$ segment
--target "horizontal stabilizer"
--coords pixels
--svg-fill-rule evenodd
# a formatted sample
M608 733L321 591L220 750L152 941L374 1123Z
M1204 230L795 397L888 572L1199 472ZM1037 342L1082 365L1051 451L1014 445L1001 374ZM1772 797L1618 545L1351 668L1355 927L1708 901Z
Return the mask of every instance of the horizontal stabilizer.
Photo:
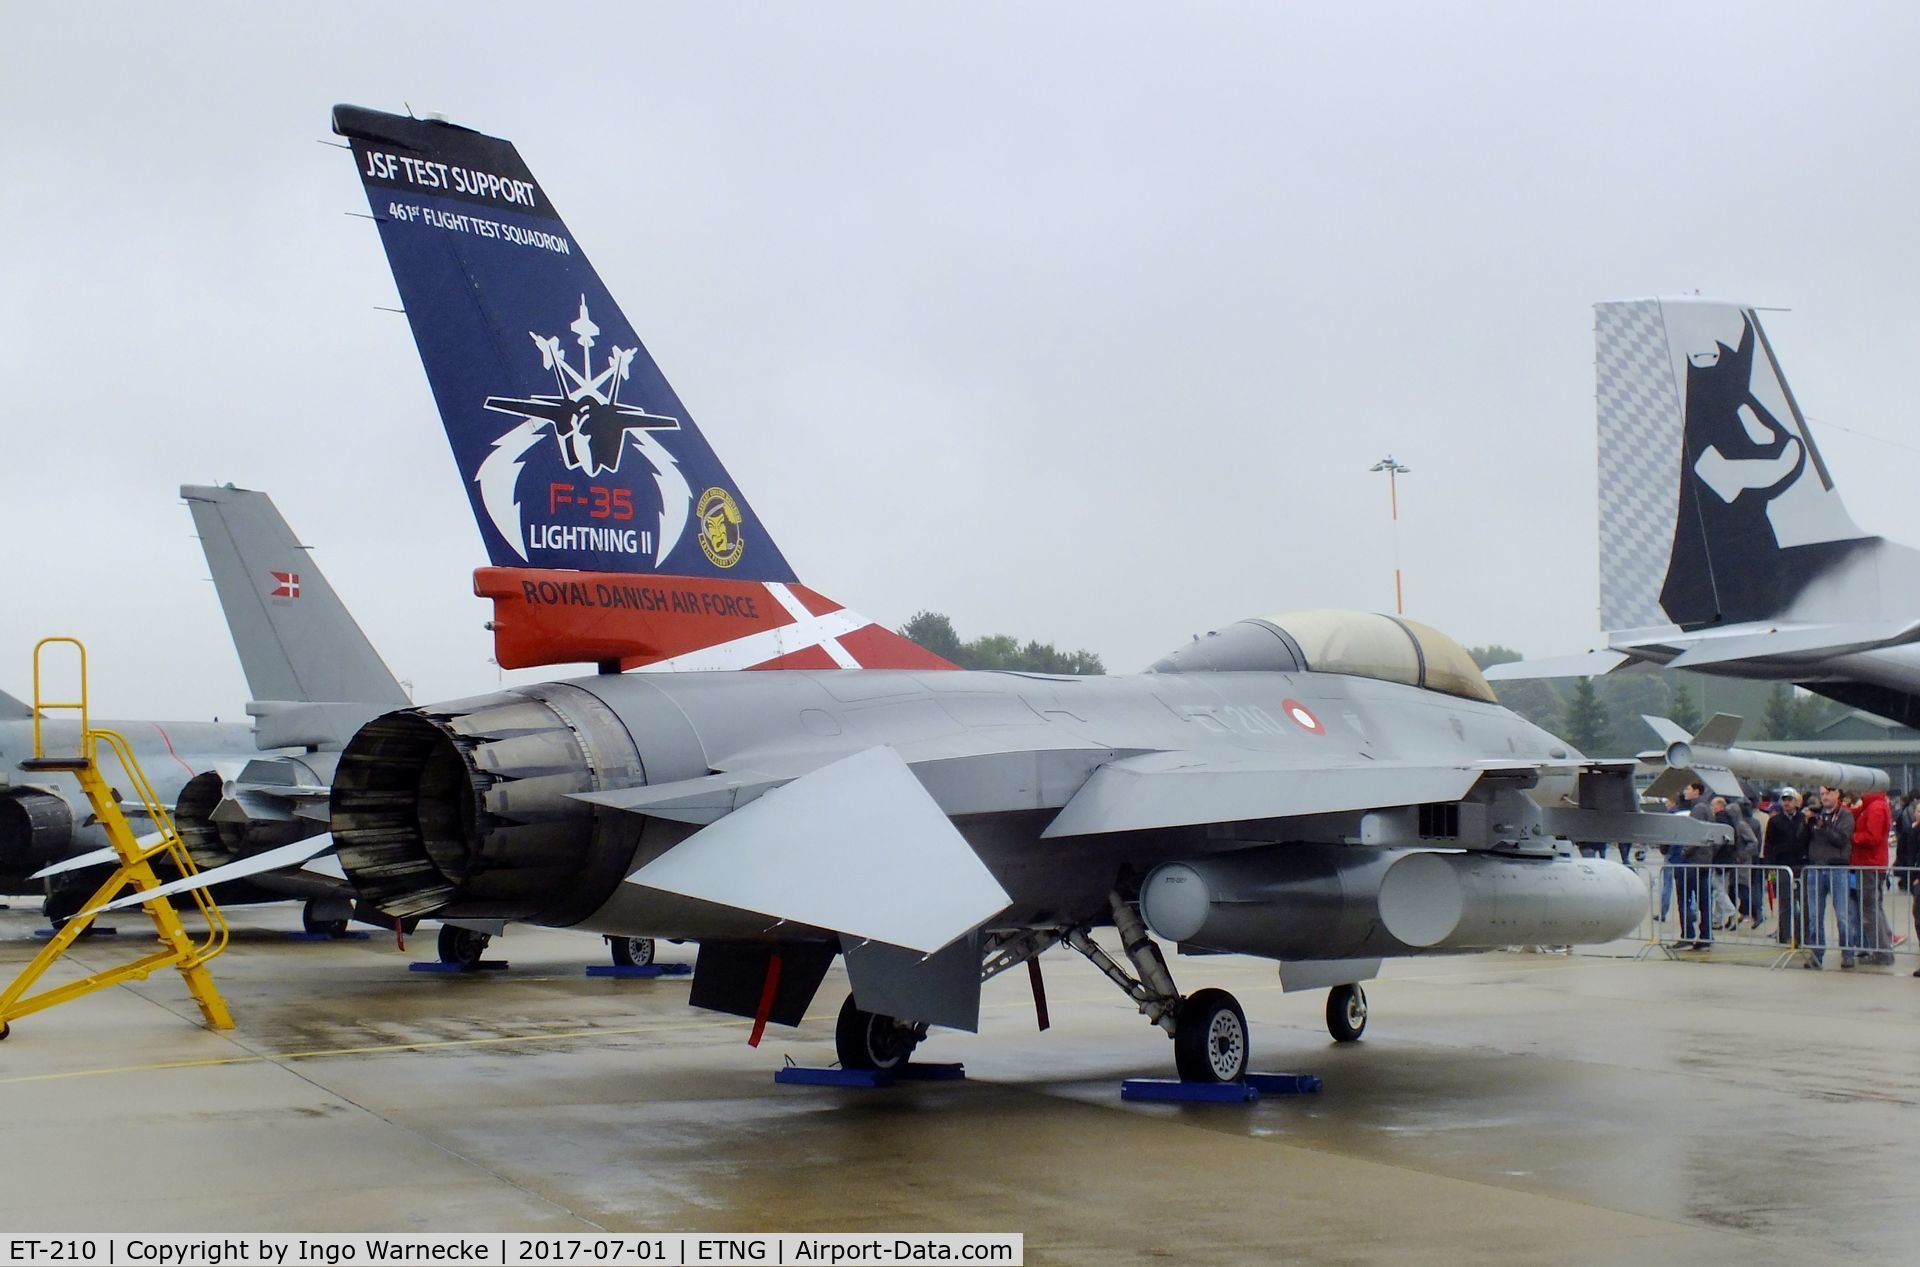
M1200 754L1191 752L1161 752L1128 758L1101 766L1041 834L1048 838L1167 827L1290 817L1460 800L1484 773L1477 766L1413 766L1379 762L1331 768L1303 756L1275 753Z
M631 883L931 954L1006 907L1008 896L896 752L877 746L828 765L767 793L706 827L628 877Z
M110 911L140 905L149 900L198 889L210 888L223 883L290 867L298 867L312 857L332 849L334 842L329 832L255 854L235 862L201 871L155 888L135 891L110 902L90 913Z
M768 790L789 780L747 771L730 771L682 780L599 792L573 793L570 800L671 820L702 825L714 822L758 798Z
M1737 661L1778 659L1811 661L1885 647L1904 645L1920 639L1920 621L1874 621L1797 627L1753 627L1752 632L1716 632L1710 635L1666 639L1670 645L1677 642L1686 648L1665 667L1679 669L1726 664Z
M1516 661L1490 666L1484 672L1486 679L1493 681L1601 676L1609 673L1625 664L1630 658L1627 654L1609 649L1600 649L1573 655Z

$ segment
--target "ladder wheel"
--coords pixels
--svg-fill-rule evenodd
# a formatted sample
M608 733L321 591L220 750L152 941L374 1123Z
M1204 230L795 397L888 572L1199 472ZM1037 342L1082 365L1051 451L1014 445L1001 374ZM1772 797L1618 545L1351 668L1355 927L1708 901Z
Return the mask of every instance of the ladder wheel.
M4 1041L10 1034L10 1025L4 1022L0 1022L0 1041Z

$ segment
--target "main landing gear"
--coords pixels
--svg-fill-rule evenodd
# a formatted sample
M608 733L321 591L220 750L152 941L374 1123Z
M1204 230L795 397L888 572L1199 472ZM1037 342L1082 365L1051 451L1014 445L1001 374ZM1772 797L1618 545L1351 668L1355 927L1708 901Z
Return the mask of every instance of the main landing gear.
M621 967L645 967L654 964L656 947L654 939L649 937L629 937L609 936L607 940L613 965Z
M1176 1067L1183 1081L1234 1082L1244 1079L1250 1064L1250 1035L1243 1010L1231 993L1209 987L1184 998L1177 992L1162 953L1150 937L1136 909L1117 891L1109 894L1115 925L1134 973L1118 963L1093 941L1085 928L1071 930L1064 939L1134 1000L1142 1013L1174 1039Z
M899 1022L892 1017L860 1010L849 994L838 1016L835 1033L836 1051L842 1069L876 1071L886 1073L895 1072L907 1064L913 1052L928 1033L928 1025Z
M302 923L304 931L310 934L323 935L336 939L344 937L349 927L349 916L337 914L338 909L344 904L338 901L313 899L305 902L302 913Z
M443 925L439 932L437 946L439 959L442 963L471 967L479 962L491 941L490 935L451 925Z

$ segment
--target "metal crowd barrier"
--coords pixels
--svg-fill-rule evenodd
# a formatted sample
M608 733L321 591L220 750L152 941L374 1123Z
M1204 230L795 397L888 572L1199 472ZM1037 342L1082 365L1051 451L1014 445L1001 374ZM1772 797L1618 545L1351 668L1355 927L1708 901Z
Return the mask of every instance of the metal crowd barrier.
M1786 867L1760 864L1669 863L1651 855L1638 867L1648 882L1648 911L1638 958L1661 952L1672 958L1718 946L1732 946L1769 951L1773 968L1790 962L1800 948L1801 911L1800 888L1792 871Z
M1800 877L1804 923L1799 935L1812 963L1821 963L1828 951L1837 951L1844 967L1862 963L1878 966L1894 965L1903 956L1920 956L1920 930L1916 929L1913 889L1920 881L1920 868L1806 867Z

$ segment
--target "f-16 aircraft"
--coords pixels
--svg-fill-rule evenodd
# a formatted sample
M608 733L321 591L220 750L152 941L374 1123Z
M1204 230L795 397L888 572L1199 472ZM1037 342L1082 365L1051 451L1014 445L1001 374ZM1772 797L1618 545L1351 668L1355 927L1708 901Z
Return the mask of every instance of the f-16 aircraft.
M1494 680L1601 674L1638 663L1735 677L1785 681L1911 726L1920 719L1920 551L1860 531L1848 513L1754 309L1737 303L1685 297L1603 303L1596 306L1596 397L1598 426L1600 611L1607 647L1587 654L1498 665L1487 674Z
M1277 959L1287 989L1329 989L1328 1024L1336 1039L1358 1039L1368 1020L1362 987L1385 958L1529 943L1604 942L1633 928L1645 913L1646 888L1625 866L1569 857L1568 839L1703 842L1725 829L1637 810L1629 763L1597 763L1500 706L1465 650L1430 627L1385 615L1312 611L1227 625L1130 677L960 671L802 584L637 337L512 144L453 125L340 106L333 127L350 145L493 566L477 571L505 666L591 661L600 673L387 713L363 727L343 752L333 785L332 830L360 900L387 914L508 919L699 942L692 1004L768 1023L799 1024L836 955L844 955L851 988L835 1029L844 1066L889 1069L906 1061L931 1026L976 1029L983 981L1027 963L1041 1005L1038 955L1060 944L1088 957L1171 1037L1183 1077L1231 1081L1248 1070L1249 1031L1239 1002L1217 988L1181 993L1156 937L1191 954L1244 953ZM1118 957L1093 938L1108 925L1119 933Z
M327 832L328 784L339 750L362 722L408 700L346 608L265 494L229 487L183 486L252 696L255 723L102 722L126 735L197 865L223 868L216 896L227 904L303 899L303 922L310 931L343 931L352 912L352 892L340 879L303 870L301 863L327 845L296 846ZM58 922L75 914L96 883L87 871L114 858L77 788L64 781L0 789L0 858L12 886L46 880L48 917ZM32 754L31 709L19 701L0 697L0 754L10 764ZM49 750L74 743L72 722L49 721Z

